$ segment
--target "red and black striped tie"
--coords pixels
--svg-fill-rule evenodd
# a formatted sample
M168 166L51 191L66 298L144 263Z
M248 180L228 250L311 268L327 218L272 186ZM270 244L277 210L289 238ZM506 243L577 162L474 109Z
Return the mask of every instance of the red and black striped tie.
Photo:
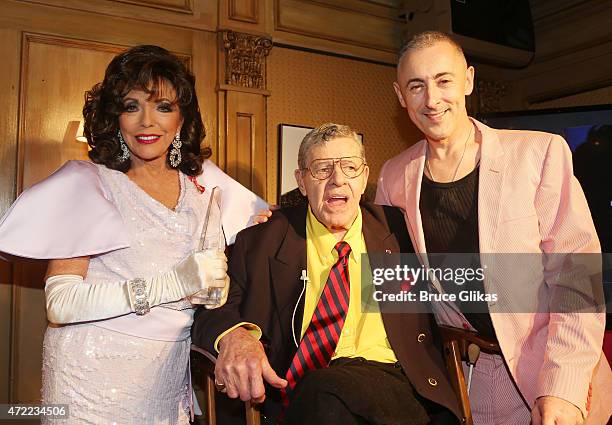
M287 387L280 391L284 407L288 406L297 383L309 370L327 367L335 350L343 327L349 304L350 287L348 262L351 246L342 240L335 245L338 255L338 260L332 267L328 278L309 325L303 336L299 346L285 377L288 382Z

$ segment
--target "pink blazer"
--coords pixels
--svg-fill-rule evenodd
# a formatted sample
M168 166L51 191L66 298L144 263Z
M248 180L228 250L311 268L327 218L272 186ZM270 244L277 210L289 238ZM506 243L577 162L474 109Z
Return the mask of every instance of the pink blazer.
M612 412L612 373L602 350L605 313L561 313L546 306L568 289L590 292L585 295L601 301L601 278L599 264L589 266L600 280L592 286L585 276L573 282L559 282L560 256L555 256L535 267L522 267L509 273L502 266L485 275L485 287L488 293L497 293L509 305L490 304L491 318L502 350L512 375L522 395L532 407L537 397L551 395L565 399L580 408L588 423L605 425ZM559 136L541 132L493 129L472 119L481 138L481 151L478 200L480 253L536 253L543 253L599 253L600 246L583 192L572 171L571 153L565 141ZM376 197L376 203L400 207L404 212L410 235L417 252L426 253L419 203L420 191L425 160L426 141L422 140L386 163L381 170ZM517 282L530 282L517 288Z

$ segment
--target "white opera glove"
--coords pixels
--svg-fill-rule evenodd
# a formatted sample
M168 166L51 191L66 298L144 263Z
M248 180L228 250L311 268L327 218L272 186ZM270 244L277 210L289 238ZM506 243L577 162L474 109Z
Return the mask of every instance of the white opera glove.
M224 252L214 249L210 250L197 251L176 266L174 270L176 285L159 285L152 281L151 289L149 296L149 304L155 305L178 300L195 294L200 291L210 288L224 288L226 294L229 283L229 278L227 275L227 259Z
M47 279L45 289L48 320L53 323L62 324L104 319L135 312L141 315L147 313L152 306L177 301L209 287L226 287L228 281L227 272L227 260L223 252L211 250L194 252L169 271L161 273L149 279L134 279L130 281L87 284L83 283L83 277L76 275L62 275L52 276Z

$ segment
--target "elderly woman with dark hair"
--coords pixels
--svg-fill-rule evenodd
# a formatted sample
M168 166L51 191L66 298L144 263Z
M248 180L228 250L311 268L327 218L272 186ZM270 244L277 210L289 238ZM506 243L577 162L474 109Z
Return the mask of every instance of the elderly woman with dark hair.
M85 119L85 134L92 148L89 155L93 161L123 172L129 175L132 162L128 148L131 138L124 139L122 131L129 131L130 118L138 117L138 101L128 95L139 95L154 102L160 117L168 117L172 120L171 124L176 133L171 135L173 144L166 157L168 168L180 169L185 175L192 176L200 175L203 159L211 157L211 148L205 148L201 153L200 144L204 136L204 129L195 92L195 81L182 62L160 47L154 46L138 46L123 54L118 56L109 64L104 81L94 86L86 95L86 101L83 111ZM169 143L159 144L167 150ZM142 142L141 138L132 141ZM124 127L120 128L123 121Z
M70 161L50 177L22 194L0 223L0 251L17 256L48 259L45 293L49 326L45 334L43 353L43 402L69 404L69 419L62 423L78 424L89 423L188 424L192 397L189 372L190 329L194 314L193 294L210 309L224 304L228 285L226 258L222 250L200 250L200 242L214 186L223 188L220 219L227 237L246 227L252 212L266 204L220 171L207 158L211 156L210 148L200 149L204 133L192 76L179 59L157 46L137 46L117 56L109 64L103 81L87 92L83 112L91 162ZM221 294L220 298L207 297L213 287Z

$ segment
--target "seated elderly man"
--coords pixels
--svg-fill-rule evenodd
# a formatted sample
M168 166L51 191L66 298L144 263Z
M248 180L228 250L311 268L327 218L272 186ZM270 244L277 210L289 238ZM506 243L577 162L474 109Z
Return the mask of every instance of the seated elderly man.
M376 265L373 253L414 252L400 210L360 202L369 173L361 143L354 131L343 125L325 124L311 131L301 143L295 175L300 191L308 200L308 206L277 210L267 222L238 233L229 265L231 287L226 306L213 310L199 310L192 331L193 343L219 354L215 370L216 386L230 397L264 403L263 412L267 423L304 424L429 424L456 423L460 408L445 375L444 364L433 334L432 316L428 313L399 313L363 312L361 306L361 283L362 261Z

